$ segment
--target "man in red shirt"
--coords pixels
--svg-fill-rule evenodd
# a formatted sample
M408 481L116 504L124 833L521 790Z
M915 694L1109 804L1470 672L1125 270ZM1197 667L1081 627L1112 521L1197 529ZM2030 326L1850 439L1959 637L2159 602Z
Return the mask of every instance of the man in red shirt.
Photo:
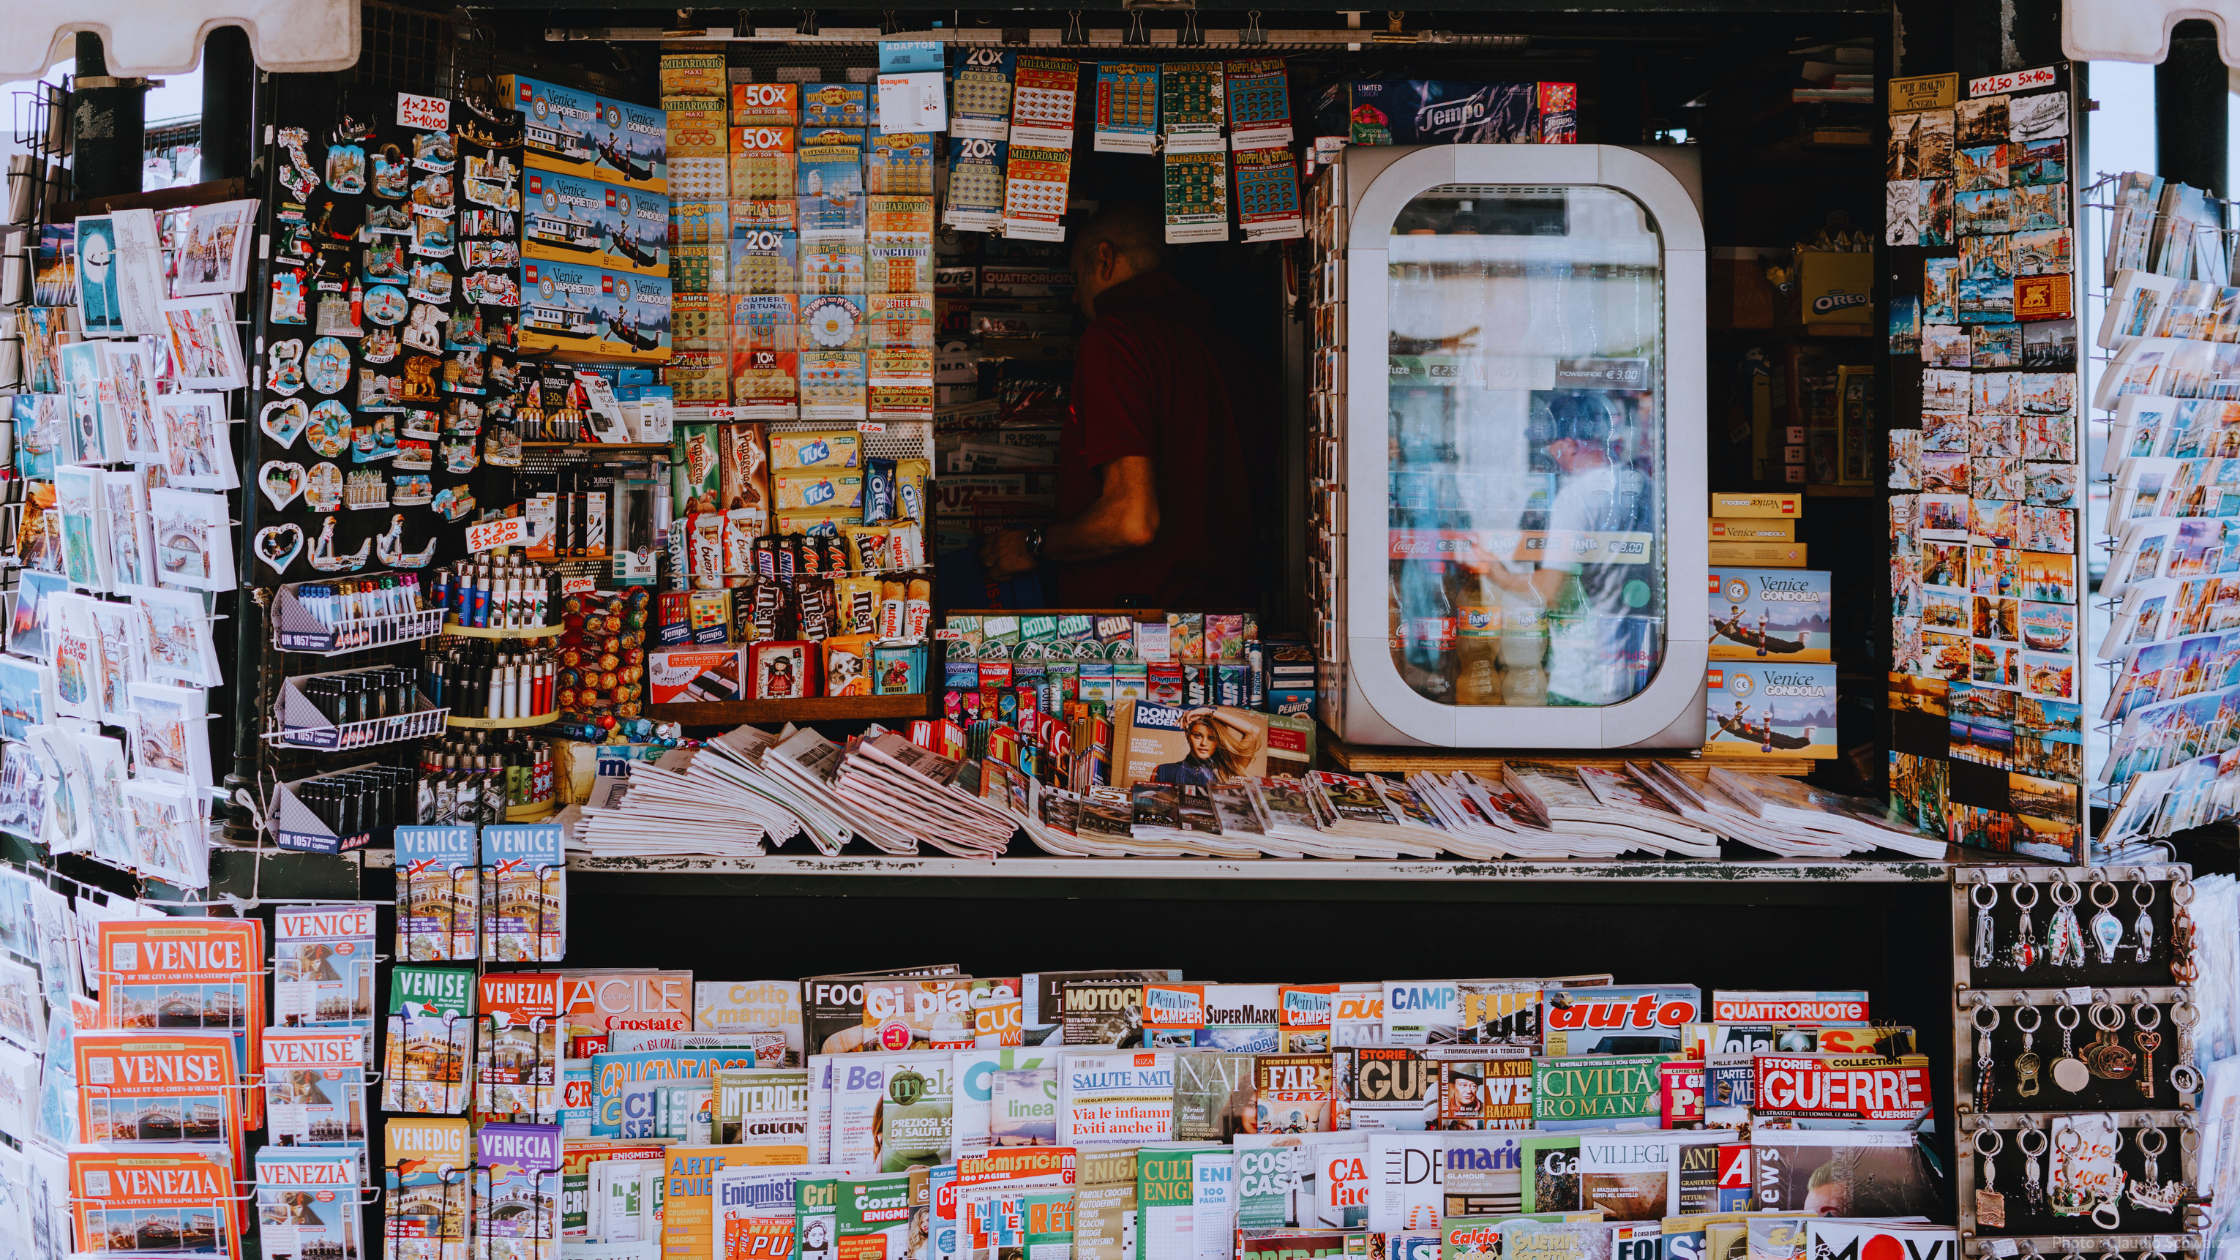
M1074 300L1092 320L1079 345L1072 387L1073 415L1061 434L1056 492L1060 518L1042 530L1003 530L984 539L981 558L992 581L1041 568L1049 606L1065 608L1143 607L1185 609L1239 606L1255 602L1253 495L1244 454L1259 437L1259 398L1240 351L1215 325L1208 305L1164 270L1163 218L1154 208L1119 202L1104 207L1078 231L1073 251Z

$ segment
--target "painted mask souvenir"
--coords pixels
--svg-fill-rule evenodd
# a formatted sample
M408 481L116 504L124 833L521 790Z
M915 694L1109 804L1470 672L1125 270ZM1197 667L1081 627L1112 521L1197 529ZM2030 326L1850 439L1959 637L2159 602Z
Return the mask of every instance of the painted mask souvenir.
M350 360L348 349L345 343L333 337L323 337L313 343L306 361L305 370L311 389L320 394L336 394L346 387L349 378Z
M340 456L350 445L353 424L350 412L338 400L328 399L318 403L312 410L312 421L307 433L308 444L320 456L331 459Z

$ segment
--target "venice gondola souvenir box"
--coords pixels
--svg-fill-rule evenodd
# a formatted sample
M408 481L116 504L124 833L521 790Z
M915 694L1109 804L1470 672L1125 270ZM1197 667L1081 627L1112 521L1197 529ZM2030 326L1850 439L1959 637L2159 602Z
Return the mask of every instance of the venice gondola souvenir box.
M565 262L584 262L611 269L666 277L668 273L669 197L602 180L560 172L527 171L521 249L522 257Z
M1710 659L1825 662L1831 659L1832 625L1831 581L1829 572L1783 568L1718 568L1709 573Z
M522 264L520 347L522 354L549 352L575 355L665 361L671 354L670 300L671 282L665 278L612 271L585 263L526 261Z
M668 193L667 116L661 108L615 100L591 91L518 76L502 76L499 87L523 118L527 166L608 180L633 188Z

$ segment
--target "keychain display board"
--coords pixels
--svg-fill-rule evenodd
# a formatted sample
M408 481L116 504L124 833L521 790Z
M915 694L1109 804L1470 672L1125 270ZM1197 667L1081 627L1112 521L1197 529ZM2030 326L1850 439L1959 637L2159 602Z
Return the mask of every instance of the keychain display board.
M2003 1257L2056 1254L2082 1244L2103 1252L2178 1255L2204 1250L2201 1234L2188 1231L2184 1200L2195 1197L2201 1132L2194 1109L2204 1080L2194 1064L2196 962L2190 867L2162 865L2096 868L2084 879L2058 867L1960 867L1954 882L1953 1094L1959 1139L1956 1164L1957 1222L1966 1254Z
M1968 81L1947 74L1891 83L1885 243L1889 269L1889 515L1892 610L1889 779L1892 805L1919 829L1959 844L2082 864L2086 859L2082 707L2083 574L2077 539L2081 504L2073 234L2075 196L2069 160L2078 114L2068 64Z

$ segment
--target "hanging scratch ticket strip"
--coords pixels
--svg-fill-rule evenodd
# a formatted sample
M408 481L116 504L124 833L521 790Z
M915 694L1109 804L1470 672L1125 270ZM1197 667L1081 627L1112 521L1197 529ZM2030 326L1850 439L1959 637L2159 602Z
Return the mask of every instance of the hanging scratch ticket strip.
M1285 61L1280 57L1230 61L1225 64L1224 84L1230 127L1230 147L1236 151L1290 145L1293 134Z
M1165 149L1168 154L1214 152L1222 150L1222 128L1226 118L1223 69L1219 62L1167 63L1159 75L1160 102L1159 113L1166 140Z
M1096 152L1151 154L1157 150L1159 91L1159 66L1155 63L1105 62L1097 64L1095 125L1093 147Z
M1205 152L1177 152L1170 148L1164 156L1165 241L1170 244L1229 240L1226 156L1217 149Z
M1011 147L1006 173L1002 224L1006 237L1050 241L1064 241L1062 219L1068 200L1071 154L1065 149L1016 146Z
M1004 179L1009 146L1001 139L952 139L950 175L943 224L961 231L992 232L1003 219Z
M1030 56L1017 57L1009 140L1016 150L1020 145L1071 151L1076 101L1078 93L1079 63L1071 59Z
M1013 77L1016 52L991 48L969 48L952 50L952 96L949 135L953 138L1008 142L1012 111Z
M1296 165L1289 147L1243 148L1230 155L1235 178L1238 216L1246 242L1296 239L1303 236L1303 219Z

